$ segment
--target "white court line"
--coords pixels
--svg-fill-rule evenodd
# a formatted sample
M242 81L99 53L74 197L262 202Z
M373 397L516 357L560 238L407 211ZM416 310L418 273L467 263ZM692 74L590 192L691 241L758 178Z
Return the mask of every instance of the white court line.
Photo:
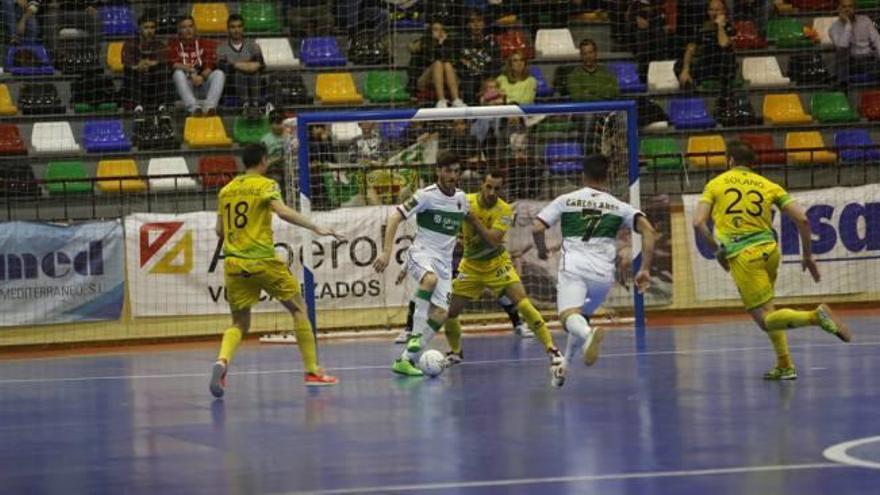
M192 372L186 373L92 376L78 377L43 378L9 379L0 379L0 385L13 384L100 381L136 379L155 379L205 377L207 372ZM686 355L709 354L758 350L767 350L769 346L754 346L748 347L707 349L636 352L602 354L602 358L606 359L610 358L665 355ZM493 360L471 361L465 361L455 366L477 366L508 363L518 363L538 361L547 362L547 357L537 358L512 358ZM841 343L790 345L790 349L831 347L850 348L861 346L880 346L880 341L870 342L847 343L844 347ZM303 369L251 370L234 370L234 375L265 375L295 373L303 373ZM326 367L326 371L366 371L380 369L389 369L388 365L369 365L345 367Z
M528 478L459 482L433 483L349 488L311 491L285 492L275 495L331 495L369 493L410 492L416 491L511 486L602 481L609 481L679 477L689 477L769 472L838 468L846 466L833 463L808 463L802 464L759 466L750 466L693 470L643 472L533 478Z
M880 463L861 459L849 455L847 450L866 444L880 442L880 436L874 436L854 440L837 444L827 448L823 451L823 455L826 459L846 465L862 467L874 469L880 469Z

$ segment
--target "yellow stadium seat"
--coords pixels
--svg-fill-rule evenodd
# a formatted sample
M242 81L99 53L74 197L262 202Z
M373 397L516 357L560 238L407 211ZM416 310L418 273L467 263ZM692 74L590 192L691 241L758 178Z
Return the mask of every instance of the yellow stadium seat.
M765 96L763 107L763 115L764 119L767 123L776 125L799 124L803 124L812 122L811 116L804 111L799 95L795 94L769 94Z
M191 147L206 147L229 146L232 144L232 139L228 136L221 119L218 115L211 117L188 117L185 122L184 137L185 142Z
M696 168L723 167L726 165L726 145L723 137L718 133L713 135L693 136L688 139L687 152L689 165ZM711 155L708 153L717 153Z
M821 134L817 131L810 131L806 132L790 132L786 134L785 146L787 153L787 163L792 164L833 163L838 159L836 153L825 150L826 147ZM814 150L810 151L791 152L800 149Z
M5 84L0 84L0 115L15 115L19 112L17 106L13 102L9 90L8 86Z
M316 81L316 95L321 102L325 104L354 104L363 102L363 96L358 92L351 73L329 73L327 74L318 74Z
M116 72L123 72L122 51L124 42L119 41L109 43L107 54L107 64L111 71Z
M103 160L99 161L96 174L98 187L99 190L106 193L128 193L143 192L147 190L146 182L137 177L140 175L135 161L130 159L122 159L120 160ZM118 179L120 177L130 177L132 178Z
M208 33L227 33L227 23L229 12L225 3L194 3L191 14L194 19L197 32L205 34Z

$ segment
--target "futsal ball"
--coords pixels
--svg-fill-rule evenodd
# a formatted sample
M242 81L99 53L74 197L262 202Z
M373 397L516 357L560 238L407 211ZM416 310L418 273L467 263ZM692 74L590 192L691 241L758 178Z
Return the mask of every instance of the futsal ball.
M428 350L422 354L419 360L419 367L425 375L432 378L440 375L443 371L445 367L445 359L442 353L436 350Z

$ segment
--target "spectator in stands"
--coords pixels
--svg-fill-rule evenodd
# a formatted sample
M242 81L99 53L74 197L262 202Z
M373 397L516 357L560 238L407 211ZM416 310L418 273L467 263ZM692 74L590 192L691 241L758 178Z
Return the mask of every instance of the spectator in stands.
M223 71L216 68L216 44L213 40L201 39L196 36L194 20L191 16L184 16L178 22L178 39L172 40L169 44L169 62L172 66L173 72L173 80L179 96L183 101L189 113L200 116L206 113L212 115L216 113L216 109L223 92L225 81L225 75ZM201 102L195 98L197 93L205 98Z
M168 76L166 60L166 44L156 36L158 23L155 12L145 11L138 20L139 30L139 37L125 41L122 50L122 60L124 68L124 86L128 99L135 107L136 112L144 110L144 106L157 107L163 105L165 101Z
M582 62L581 67L573 69L566 78L566 88L571 98L576 101L603 100L615 98L620 94L617 78L606 68L598 64L598 51L596 43L591 39L582 39L579 46Z
M630 4L626 14L626 22L631 34L630 38L632 42L631 50L635 55L638 65L639 74L643 82L647 77L648 67L651 61L665 60L669 58L669 45L670 41L669 32L670 27L667 23L663 4L655 0L634 0Z
M829 34L836 48L836 59L835 63L838 80L845 86L848 82L853 75L867 75L876 80L880 75L880 35L872 21L869 17L855 14L855 0L839 0L838 18L830 27Z
M331 34L334 24L332 9L333 2L325 0L286 0L287 8L287 19L291 29L291 35L296 38L320 36Z
M469 104L475 103L477 99L477 88L487 76L497 74L501 68L501 57L500 50L493 36L485 32L485 23L483 14L477 10L472 10L468 13L467 22L467 33L461 43L461 51L458 57L457 63L461 89L465 101Z
M459 51L454 38L446 30L442 22L432 22L429 27L429 31L421 38L410 45L410 49L414 54L414 59L419 60L426 67L417 80L417 86L420 91L424 91L433 88L437 98L437 108L444 108L448 107L447 92L451 97L453 107L462 107L466 105L460 97L458 76L454 67L455 58Z
M500 89L506 96L507 103L514 104L533 104L535 100L537 88L537 80L530 74L526 57L522 51L517 51L510 55L507 60L502 74L497 79Z
M727 15L726 6L723 0L710 0L707 12L708 18L694 39L687 44L683 57L676 65L676 69L681 87L691 87L709 80L717 80L720 86L720 94L729 95L732 83L736 76L737 65L733 47L732 40L736 33L732 23Z
M81 39L85 38L87 42L97 44L101 25L98 14L98 8L110 4L120 3L125 0L40 0L45 10L45 41L53 48L58 46L60 39L60 31L75 29L77 38Z
M283 169L285 154L290 142L289 136L287 136L283 125L285 118L282 112L278 110L272 110L269 114L269 120L271 127L269 131L261 137L260 141L266 149L266 156L270 172L274 170Z
M16 44L20 42L24 42L35 41L38 37L38 27L36 19L36 15L40 8L41 0L2 0L2 12L5 23L4 26L7 39L10 43Z
M229 39L221 44L217 51L218 67L230 78L234 92L242 103L243 113L247 118L259 118L260 114L259 108L262 90L262 73L264 66L261 50L258 44L253 40L244 38L244 19L238 14L231 14L228 18L227 24ZM267 155L271 158L271 152Z

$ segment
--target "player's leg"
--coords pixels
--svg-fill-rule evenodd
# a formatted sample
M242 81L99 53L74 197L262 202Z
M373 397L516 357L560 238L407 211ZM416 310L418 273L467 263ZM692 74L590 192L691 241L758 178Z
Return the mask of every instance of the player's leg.
M401 331L395 338L394 341L395 344L402 344L406 343L411 335L413 327L413 317L415 310L415 302L412 298L408 304L408 309L405 327Z
M587 297L581 309L589 328L589 319L604 302L614 282L609 280L587 280ZM583 345L581 349L581 355L584 363L589 366L595 363L599 356L599 348L604 337L604 329L598 326L590 328L589 338Z
M532 303L525 291L524 287L518 279L515 282L503 288L503 293L509 298L516 309L526 321L530 329L533 333L544 346L546 351L550 353L559 351L554 344L550 332L542 315Z
M444 332L450 349L446 354L446 365L451 366L458 364L463 360L463 353L461 345L461 339L462 329L458 317L462 312L466 303L469 298L465 295L461 293L462 289L457 286L458 279L453 284L452 298L449 307L447 318L444 323Z
M535 335L529 327L529 325L522 319L518 310L517 309L517 302L511 299L506 293L502 293L497 299L498 304L502 307L507 314L511 323L514 335L524 338L533 338Z
M250 308L231 312L233 325L224 331L223 337L217 359L212 369L212 374L209 389L214 397L219 398L224 395L226 386L226 377L228 368L234 354L240 344L243 337L248 331L250 327Z
M223 396L226 386L225 377L235 352L250 326L250 308L259 301L260 288L251 274L256 267L248 265L248 260L242 260L235 258L225 258L224 263L224 279L233 325L225 330L217 360L212 369L212 376L209 388L212 394L218 398Z
M588 290L582 278L571 275L563 271L559 271L557 281L557 306L559 318L563 329L567 335L566 353L563 363L551 369L551 385L561 387L564 383L566 374L570 364L569 354L571 354L585 342L589 334L589 328L585 319L579 313L580 308L586 296Z
M410 376L421 376L421 371L414 367L420 356L446 320L449 300L451 296L451 280L440 277L435 271L427 271L422 277L417 293L413 335L407 343L400 357L393 365L393 371ZM413 373L414 368L419 373Z

